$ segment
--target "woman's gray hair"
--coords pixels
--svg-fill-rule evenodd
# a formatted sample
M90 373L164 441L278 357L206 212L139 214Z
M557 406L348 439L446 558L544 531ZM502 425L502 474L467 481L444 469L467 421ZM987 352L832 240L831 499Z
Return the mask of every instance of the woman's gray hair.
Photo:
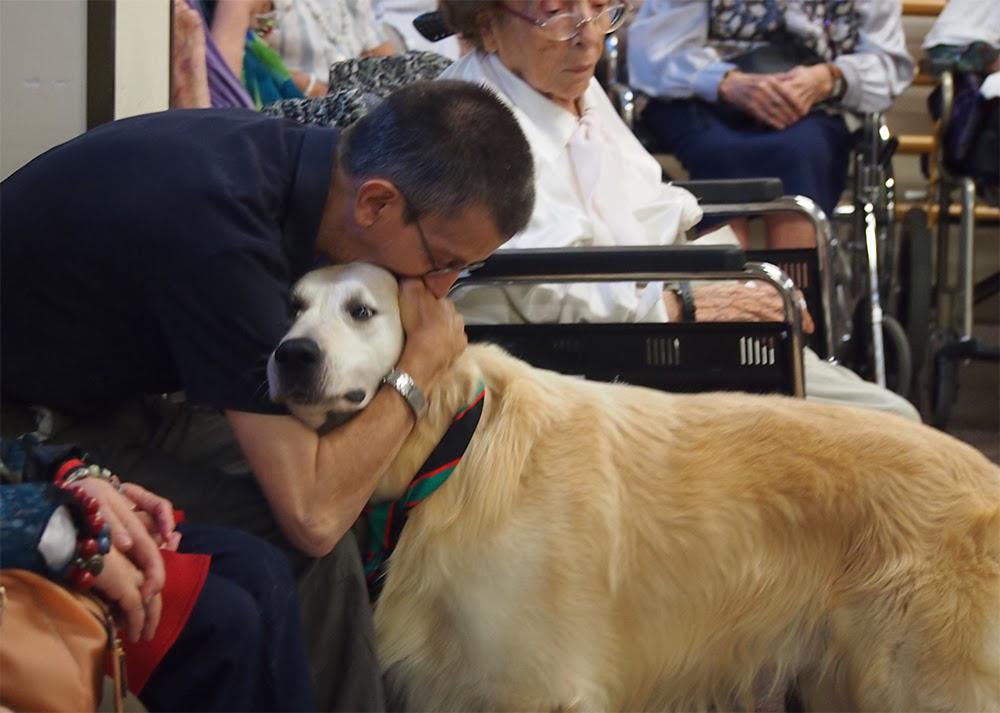
M484 49L481 33L481 27L493 16L499 12L498 5L498 0L439 0L438 6L445 24L454 32L471 43L479 50Z
M373 110L343 132L340 151L340 164L356 181L379 177L391 181L408 201L416 217L425 214L452 217L473 206L483 206L492 217L500 233L508 238L526 227L534 208L534 169L530 147L511 109L489 89L469 82L440 80L415 82L393 92Z

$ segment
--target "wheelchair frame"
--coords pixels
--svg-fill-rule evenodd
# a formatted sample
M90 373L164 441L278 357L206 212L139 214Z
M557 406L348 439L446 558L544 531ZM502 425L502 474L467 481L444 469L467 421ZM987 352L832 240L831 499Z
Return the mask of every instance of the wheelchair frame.
M792 212L805 216L812 224L815 232L819 259L820 307L823 348L817 350L832 364L843 360L857 335L852 321L856 306L862 300L868 301L863 328L870 347L864 355L873 380L881 386L886 387L886 362L883 331L886 320L881 297L889 290L899 256L889 261L883 257L884 252L892 255L894 196L894 181L887 165L897 143L889 133L881 114L865 115L864 139L854 154L854 203L845 214L854 216L855 235L863 236L864 259L861 265L851 257L856 251L853 238L845 243L836 236L826 213L808 197L792 195L775 196L762 201L722 201L702 200L702 208L706 215L725 215L753 217L769 213ZM619 114L634 133L637 119L638 95L627 83L622 58L624 39L615 32L606 37L604 57L606 64L602 84ZM834 266L835 260L852 266L844 280L838 282ZM865 278L860 290L851 288L853 274L863 274ZM690 189L700 181L674 183ZM909 344L904 342L900 348L908 350Z
M945 165L941 140L948 129L955 99L954 74L950 69L940 72L941 100L941 118L935 128L933 158L937 179L935 187L938 216L936 240L937 266L936 286L934 290L935 330L932 341L931 408L930 420L935 427L944 428L949 419L958 388L957 361L981 360L1000 361L1000 347L983 344L973 336L974 304L995 295L1000 284L1000 273L995 273L977 283L974 279L974 264L976 184L972 177L953 175ZM957 281L952 282L949 266L950 246L950 230L949 211L952 195L956 190L960 192L959 243L959 259Z
M800 314L792 280L774 264L748 262L742 250L725 246L697 247L668 247L507 250L493 254L480 270L462 275L450 294L477 286L514 286L543 283L680 281L685 280L760 280L773 286L782 297L785 322L601 323L489 325L468 325L469 340L495 342L538 366L598 380L619 381L672 391L696 391L730 389L785 393L803 398L805 385Z

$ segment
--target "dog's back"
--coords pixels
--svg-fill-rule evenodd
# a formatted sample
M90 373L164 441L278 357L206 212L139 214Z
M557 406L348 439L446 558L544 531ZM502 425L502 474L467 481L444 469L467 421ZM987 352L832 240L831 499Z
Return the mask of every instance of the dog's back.
M431 709L466 708L692 709L747 698L757 676L798 677L811 709L849 708L989 710L1000 705L997 603L1000 596L1000 480L997 469L971 449L938 432L889 416L780 398L722 394L680 396L629 387L588 383L533 369L493 348L471 347L441 393L461 393L481 372L490 393L479 431L454 478L414 512L397 550L376 616L380 653L416 706Z

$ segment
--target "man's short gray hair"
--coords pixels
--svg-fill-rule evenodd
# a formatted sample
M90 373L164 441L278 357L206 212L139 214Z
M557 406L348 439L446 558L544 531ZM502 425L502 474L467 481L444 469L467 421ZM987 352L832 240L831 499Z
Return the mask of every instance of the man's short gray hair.
M341 140L341 165L356 180L379 178L391 181L405 197L417 216L426 214L452 217L473 206L482 206L490 213L500 233L508 238L526 227L534 207L534 166L529 145L511 109L489 89L469 82L441 80L416 82L393 92L377 107L346 130Z

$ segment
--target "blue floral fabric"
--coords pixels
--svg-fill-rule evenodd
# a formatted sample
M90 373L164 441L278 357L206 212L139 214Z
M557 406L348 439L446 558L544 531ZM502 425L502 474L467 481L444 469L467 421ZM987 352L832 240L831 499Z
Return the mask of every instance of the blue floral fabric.
M38 543L54 511L62 504L63 499L52 485L40 483L27 483L15 485L0 485L0 568L26 569L47 576L52 575L38 550Z

